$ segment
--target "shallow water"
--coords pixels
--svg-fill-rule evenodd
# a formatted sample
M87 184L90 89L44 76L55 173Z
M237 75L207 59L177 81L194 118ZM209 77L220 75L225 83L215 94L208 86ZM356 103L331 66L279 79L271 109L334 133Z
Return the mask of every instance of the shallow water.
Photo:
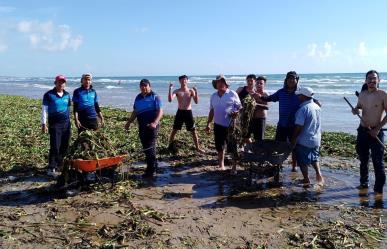
M249 200L264 200L277 202L278 206L298 202L311 202L330 205L361 206L380 209L387 209L387 196L386 194L380 198L375 198L372 187L374 180L370 171L370 188L367 190L358 190L359 179L358 174L351 171L323 169L322 173L325 179L325 185L322 187L317 185L313 185L306 189L301 182L302 176L301 172L291 172L290 166L285 166L280 173L281 179L279 185L273 184L273 180L270 178L261 179L251 186L247 171L240 169L237 176L232 176L225 172L217 172L215 167L211 167L211 172L199 170L192 172L190 167L181 167L177 169L169 167L166 163L159 164L160 172L152 183L152 186L160 188L164 191L164 197L170 199L191 198L197 201L197 205L213 204L217 202L225 202L229 201L233 202L237 199L246 199L242 196L247 196ZM310 178L314 183L314 169L309 169Z
M230 175L228 171L224 172L217 171L215 166L200 167L194 168L185 166L176 168L170 167L166 162L159 162L159 172L154 180L147 184L162 192L164 200L191 199L189 203L196 206L207 207L214 205L235 205L238 201L243 207L243 201L249 200L249 205L256 203L249 208L265 206L283 206L298 202L311 202L319 204L354 206L361 206L382 209L387 209L387 194L376 199L372 189L373 178L371 173L370 186L369 190L358 190L358 173L342 170L322 170L325 181L324 188L314 184L309 188L304 188L301 182L302 176L300 172L291 172L290 166L285 166L280 173L280 185L274 184L272 178L265 178L255 181L252 185L247 171L239 168L237 177ZM27 205L51 201L56 196L52 181L44 176L37 175L23 178L16 178L12 181L2 182L0 190L0 205L11 206ZM140 169L146 166L142 163L137 163L129 167L122 167L121 170L131 172L135 169ZM313 183L314 170L309 170L310 177Z

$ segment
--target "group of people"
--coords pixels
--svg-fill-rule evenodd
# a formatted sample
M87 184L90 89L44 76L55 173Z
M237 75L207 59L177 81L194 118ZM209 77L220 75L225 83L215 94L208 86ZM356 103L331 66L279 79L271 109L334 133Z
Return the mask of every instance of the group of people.
M104 118L100 108L97 94L92 85L92 74L83 74L81 78L81 87L74 90L73 97L71 100L70 94L65 90L66 80L65 76L61 75L56 76L54 83L55 87L51 90L45 93L43 97L42 106L41 124L43 133L49 133L50 139L50 143L48 169L48 175L56 177L60 174L59 170L63 164L63 158L68 148L71 134L70 109L72 102L74 106L73 110L74 118L74 122L79 132L86 130L98 130L98 117L103 127L104 123Z
M255 109L249 125L248 134L243 140L247 143L252 143L251 134L256 142L264 139L268 102L279 102L279 119L274 140L290 142L293 147L292 158L292 170L296 171L296 164L300 167L306 186L311 183L308 173L309 164L315 169L317 182L321 186L324 182L319 163L321 140L321 104L314 96L313 88L299 86L299 75L294 71L290 71L285 76L283 88L270 95L265 91L266 77L251 74L246 77L246 86L240 87L235 91L230 89L230 84L224 75L217 76L211 83L216 90L211 96L209 105L210 109L205 130L209 135L213 129L215 145L218 156L219 170L226 170L224 162L226 151L235 152L234 144L228 143L228 137L229 127L242 108L242 101L249 95L255 100ZM358 129L357 144L356 148L360 161L360 188L368 188L368 163L370 151L375 171L375 193L382 193L385 182L385 176L383 160L384 150L383 141L384 137L382 128L387 121L387 116L382 116L387 110L387 95L384 91L379 89L380 78L378 72L372 70L366 73L365 86L359 97L357 106L352 110L355 115L361 112L362 120ZM70 110L71 102L70 95L64 90L66 81L65 76L59 75L55 78L55 87L44 95L42 110L42 130L50 133L49 172L56 172L63 160L63 156L68 146L70 135ZM132 123L137 119L139 130L139 135L146 158L147 167L143 176L147 178L153 177L157 168L156 151L156 143L159 124L163 114L163 106L160 96L151 89L151 82L147 79L141 79L140 84L140 93L136 96L133 106L133 110L124 128L128 131ZM173 84L169 83L168 101L172 102L177 97L178 106L169 140L170 145L174 143L175 136L184 124L187 131L191 132L196 150L200 153L206 152L200 145L192 112L192 100L197 104L200 99L196 87L188 88L189 79L185 74L179 77L180 88L173 90ZM91 84L92 78L91 74L83 74L81 80L81 87L75 90L73 95L74 115L75 124L79 131L98 128L98 117L104 126L104 119L98 103L98 96ZM236 162L232 166L232 173L236 175ZM45 121L48 113L48 127Z

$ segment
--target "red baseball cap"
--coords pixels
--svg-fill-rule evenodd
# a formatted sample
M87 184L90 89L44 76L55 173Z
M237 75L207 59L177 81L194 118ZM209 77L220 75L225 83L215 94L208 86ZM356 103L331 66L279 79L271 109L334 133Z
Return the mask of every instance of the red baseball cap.
M55 78L55 82L62 81L66 82L66 80L65 76L61 75L57 75Z

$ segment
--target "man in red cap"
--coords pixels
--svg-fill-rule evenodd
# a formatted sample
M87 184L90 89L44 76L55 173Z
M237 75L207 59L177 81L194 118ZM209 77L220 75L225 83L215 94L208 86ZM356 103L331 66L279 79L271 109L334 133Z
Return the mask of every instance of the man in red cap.
M60 168L63 162L63 157L66 152L67 151L71 134L70 117L70 110L71 100L70 95L66 90L65 92L66 79L62 74L55 77L55 87L51 90L45 93L43 97L41 122L42 126L42 133L49 133L50 137L49 164L47 174L54 177L59 176ZM48 117L48 126L47 123L47 115Z

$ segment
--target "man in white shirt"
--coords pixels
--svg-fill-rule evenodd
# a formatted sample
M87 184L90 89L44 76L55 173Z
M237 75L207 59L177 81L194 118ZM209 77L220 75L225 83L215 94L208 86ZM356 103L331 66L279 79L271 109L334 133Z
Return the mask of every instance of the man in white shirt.
M240 108L241 108L241 103L237 93L234 91L229 89L229 85L223 75L220 75L215 78L217 79L212 81L213 86L217 91L212 94L210 101L210 111L208 115L207 125L205 129L209 135L211 130L210 125L214 119L214 130L215 146L218 153L218 162L220 170L225 170L224 162L226 145L229 152L235 152L236 148L235 149L236 145L228 144L227 138L228 136L228 129L231 123L232 119L236 118ZM234 161L232 171L234 175L236 172L236 164Z

